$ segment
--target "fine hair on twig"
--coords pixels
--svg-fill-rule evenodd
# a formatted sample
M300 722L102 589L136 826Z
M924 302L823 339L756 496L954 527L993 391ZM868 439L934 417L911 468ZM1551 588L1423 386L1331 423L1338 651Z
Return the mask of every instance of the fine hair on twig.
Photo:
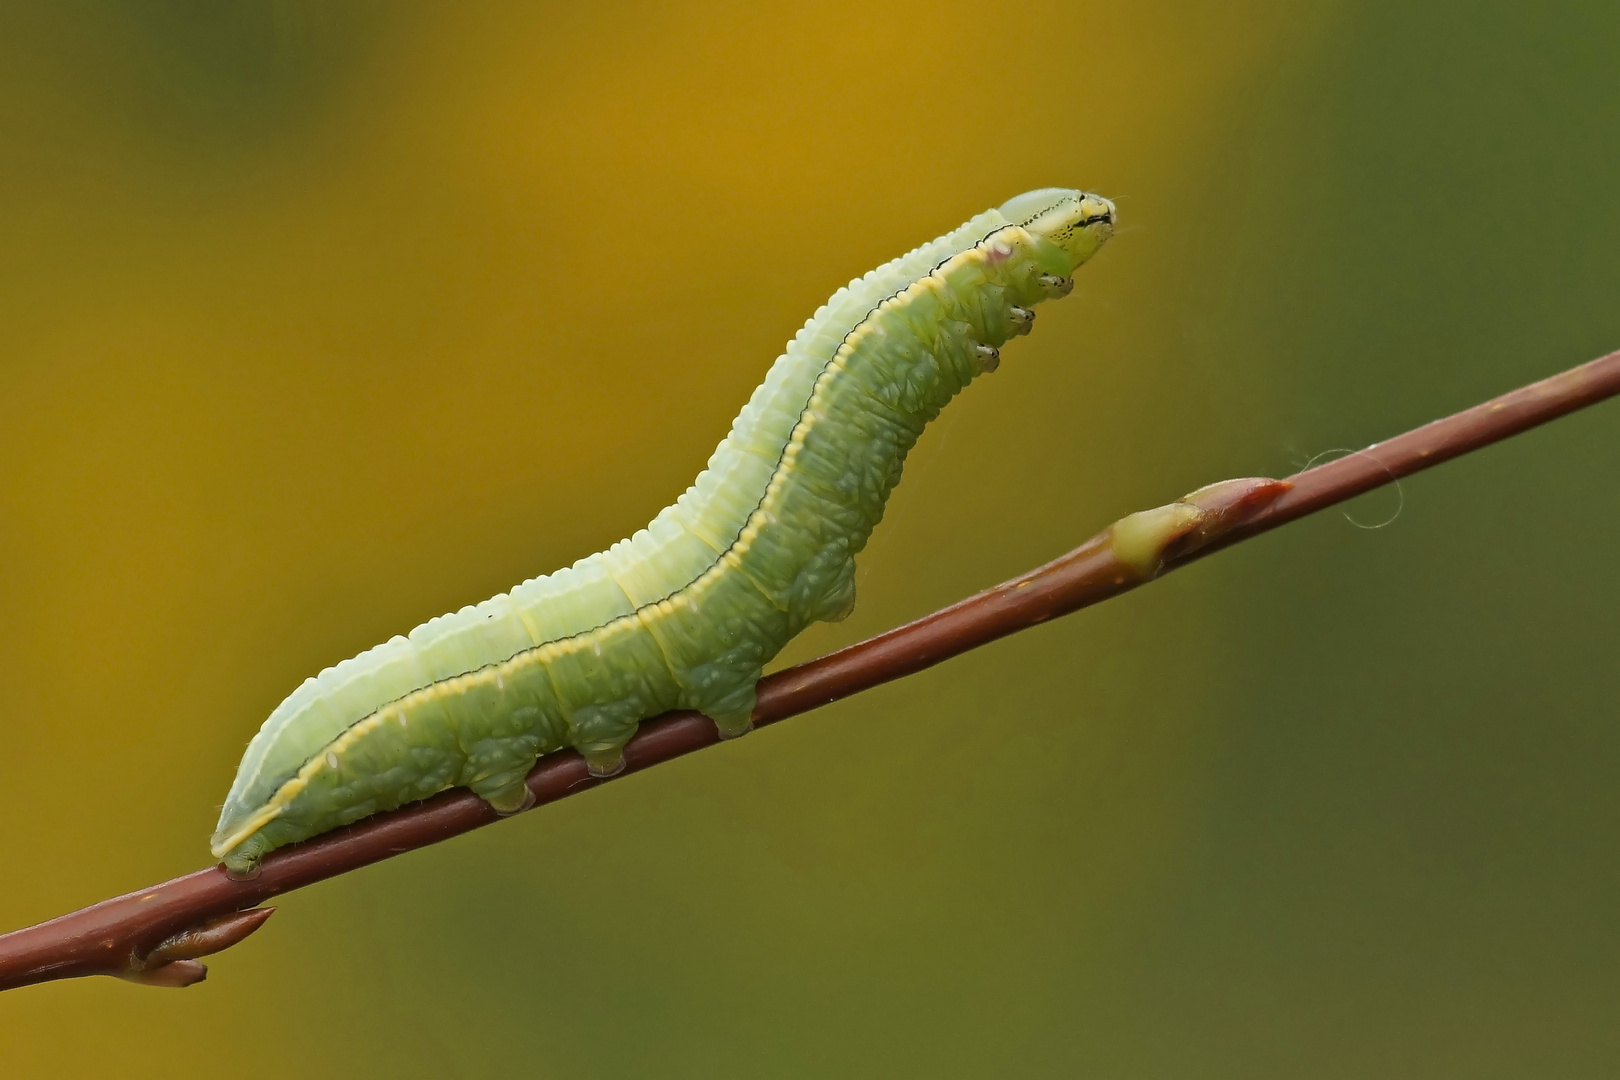
M1332 448L1313 455L1301 466L1301 471L1308 471L1322 458L1335 454L1343 456L1362 455L1377 463L1389 474L1397 499L1396 507L1386 520L1377 523L1369 524L1358 521L1346 509L1340 512L1344 520L1357 528L1370 531L1384 528L1394 523L1402 514L1405 504L1404 488L1399 478L1385 466L1370 450L1356 450L1348 448Z

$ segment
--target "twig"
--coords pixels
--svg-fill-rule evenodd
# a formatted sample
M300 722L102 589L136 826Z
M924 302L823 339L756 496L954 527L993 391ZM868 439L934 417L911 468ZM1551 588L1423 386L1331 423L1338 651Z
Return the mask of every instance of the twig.
M1110 598L1185 563L1405 476L1620 393L1620 351L1285 480L1245 479L1214 484L1175 503L1126 517L1082 545L1045 566L892 631L761 680L755 724L766 725L922 669L990 641ZM254 907L271 897L498 821L485 802L462 788L272 853L254 880L233 880L218 865L0 937L0 989L64 978L106 973L153 985L184 986L204 978L206 969L196 958L221 950L251 934L274 909ZM648 721L626 748L627 775L718 742L714 724L697 714L676 712ZM546 756L526 778L538 806L611 781L592 778L576 752Z

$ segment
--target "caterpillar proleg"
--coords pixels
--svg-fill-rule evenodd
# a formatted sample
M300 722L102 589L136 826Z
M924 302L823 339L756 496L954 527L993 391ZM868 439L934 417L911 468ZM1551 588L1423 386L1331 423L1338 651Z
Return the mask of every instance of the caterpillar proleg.
M420 626L309 678L274 710L248 745L211 840L211 851L233 872L246 873L275 848L455 786L467 786L502 813L525 809L531 798L523 779L539 756L573 746L599 776L622 768L622 750L641 720L676 707L702 711L729 737L747 732L763 667L810 622L842 619L854 605L854 556L863 548L921 430L975 375L996 369L1003 344L1031 328L1036 303L1069 293L1072 273L1112 235L1117 213L1108 199L1069 189L1044 189L1019 196L837 290L788 344L691 487L640 532L574 565Z

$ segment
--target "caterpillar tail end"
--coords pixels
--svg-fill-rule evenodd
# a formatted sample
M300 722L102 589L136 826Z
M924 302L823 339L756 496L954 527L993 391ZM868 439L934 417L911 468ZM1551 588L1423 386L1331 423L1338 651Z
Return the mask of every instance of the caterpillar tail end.
M270 849L269 842L258 832L221 854L216 848L215 852L230 879L243 881L255 879L259 874L263 858Z

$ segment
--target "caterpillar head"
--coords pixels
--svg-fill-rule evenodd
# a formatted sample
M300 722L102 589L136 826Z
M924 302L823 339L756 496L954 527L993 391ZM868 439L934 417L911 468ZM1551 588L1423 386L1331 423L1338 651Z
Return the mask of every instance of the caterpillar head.
M1009 223L1014 224L1060 248L1076 267L1089 259L1112 234L1117 218L1116 208L1111 201L1100 196L1073 189L1050 188L1031 191L1015 197L1002 205L998 211Z

